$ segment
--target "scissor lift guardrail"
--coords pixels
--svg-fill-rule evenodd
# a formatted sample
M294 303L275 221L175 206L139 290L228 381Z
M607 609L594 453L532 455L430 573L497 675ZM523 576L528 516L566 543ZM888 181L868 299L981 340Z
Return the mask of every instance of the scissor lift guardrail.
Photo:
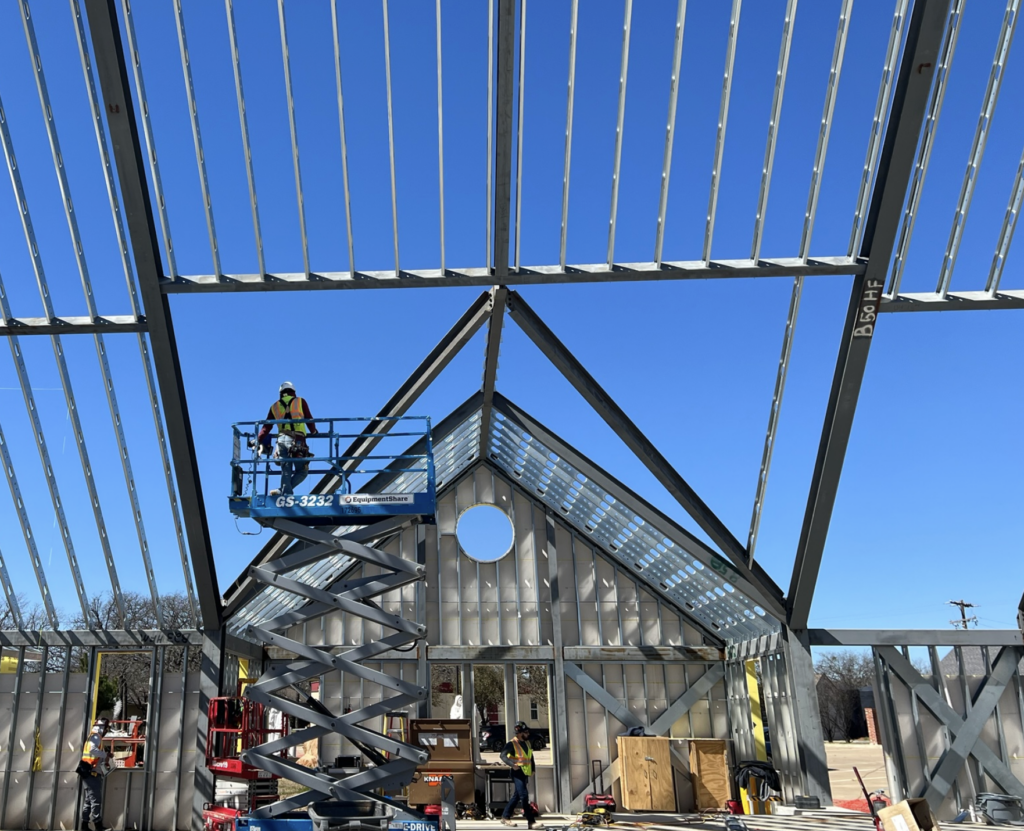
M258 435L263 424L274 425L279 429L299 422L287 420L240 422L233 425L233 446L229 508L235 515L260 521L281 518L292 519L307 525L329 525L366 524L392 516L419 516L433 523L436 491L430 421L428 417L392 417L308 419L300 423L317 425L319 432L305 437L311 451L327 449L305 458L278 457L271 452L269 443L259 444ZM396 427L421 424L421 429L397 429L387 433L388 439L407 438L412 442L425 438L426 448L423 454L387 454L345 455L342 446L367 435L364 430L353 432L352 427L379 424L396 421ZM309 475L335 474L341 477L342 486L334 493L279 494L284 465L308 465ZM421 479L421 487L404 492L377 493L353 492L352 482L387 473Z

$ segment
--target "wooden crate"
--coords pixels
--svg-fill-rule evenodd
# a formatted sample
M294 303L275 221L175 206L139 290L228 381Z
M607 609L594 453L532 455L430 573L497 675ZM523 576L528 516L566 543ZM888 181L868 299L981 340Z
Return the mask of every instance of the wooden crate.
M676 800L670 750L670 739L654 737L631 737L619 736L617 741L620 771L620 781L623 809L634 811L676 811Z
M689 745L690 770L693 786L696 809L699 812L711 809L725 809L727 800L731 799L732 789L727 754L727 741L718 739L691 739Z

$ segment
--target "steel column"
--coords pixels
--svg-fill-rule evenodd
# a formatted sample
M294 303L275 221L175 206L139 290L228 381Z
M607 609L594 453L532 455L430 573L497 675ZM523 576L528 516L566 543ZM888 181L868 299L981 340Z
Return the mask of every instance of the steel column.
M225 640L225 629L204 631L199 684L199 695L196 738L196 751L194 773L194 786L191 823L191 831L201 831L204 826L202 812L205 803L213 802L215 797L214 775L204 764L209 727L208 714L210 700L221 694L224 674Z
M928 101L932 78L945 27L946 3L941 0L916 0L910 24L888 127L860 255L869 260L866 272L854 279L848 311L799 542L787 602L790 627L796 630L806 629L814 591L867 360L885 280Z
M554 751L554 762L558 772L556 779L556 803L562 811L572 800L569 760L568 720L565 681L565 663L562 655L564 642L561 615L562 591L558 575L558 554L556 542L556 529L553 517L546 511L543 542L548 561L548 576L550 591L550 609L552 620L552 639L556 647L554 657L554 675L552 686L554 702L554 721L555 739L552 743ZM539 547L535 529L534 552L535 558L539 562ZM538 609L540 605L539 587L538 583Z
M220 630L221 603L195 450L169 305L159 286L162 273L157 237L147 184L133 101L130 92L118 18L114 0L85 0L95 57L95 63L105 103L120 187L124 203L140 287L149 325L151 344L168 431L193 568L197 584L203 623L209 630Z
M832 805L832 799L823 739L813 663L807 633L786 629L783 642L791 696L790 700L805 794L819 797L823 806Z

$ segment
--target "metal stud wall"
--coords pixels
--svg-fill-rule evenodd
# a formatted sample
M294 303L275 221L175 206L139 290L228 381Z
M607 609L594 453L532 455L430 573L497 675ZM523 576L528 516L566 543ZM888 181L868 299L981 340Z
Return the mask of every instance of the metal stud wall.
M80 760L92 710L99 655L119 651L116 643L109 650L95 647L4 647L4 658L16 661L0 675L0 740L3 751L0 755L0 824L5 828L76 828L80 811L79 779L74 770ZM133 651L141 653L150 664L149 700L146 714L147 738L143 767L113 772L105 779L104 827L151 829L186 829L190 827L199 695L199 673L187 671L189 645L138 646Z
M450 482L438 501L437 526L405 527L374 547L410 559L423 557L427 570L425 593L426 644L404 661L398 652L379 666L383 671L424 684L431 664L459 664L466 691L474 664L544 664L554 671L556 660L566 669L563 675L553 671L550 710L552 736L567 736L565 747L553 749L554 766L538 768L537 799L543 810L569 810L592 786L591 762L598 759L606 770L617 762L616 737L634 725L656 726L657 734L675 737L726 737L729 733L725 686L720 679L721 653L685 616L609 555L497 468L479 462ZM497 505L510 516L514 530L513 551L496 562L477 562L461 551L455 527L462 512L477 504ZM380 638L380 626L334 611L285 633L311 645L349 648ZM322 690L329 706L340 698L341 709L362 707L380 698L380 687L332 672L324 676ZM382 609L411 618L416 615L416 586L408 586L381 596ZM714 668L699 696L667 724L658 719ZM357 752L344 741L321 747L322 758ZM346 574L355 577L372 574L375 567L363 564ZM506 723L517 720L516 705L506 699ZM617 782L617 765L605 775L609 784ZM383 730L384 719L368 726ZM555 537L548 537L550 519ZM653 660L641 651L650 648Z

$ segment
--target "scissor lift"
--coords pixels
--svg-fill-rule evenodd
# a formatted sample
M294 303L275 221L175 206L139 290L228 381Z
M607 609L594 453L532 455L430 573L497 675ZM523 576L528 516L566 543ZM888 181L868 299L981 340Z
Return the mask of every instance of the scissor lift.
M423 822L427 817L383 794L409 784L417 766L427 761L426 749L361 725L427 699L428 689L362 665L392 650L410 648L427 634L423 625L383 610L373 598L425 579L425 566L330 533L329 527L369 524L401 516L432 525L436 508L435 478L429 418L400 418L388 436L423 440L420 454L351 456L340 451L341 445L366 436L366 430L351 431L360 424L373 429L388 419L316 419L319 433L306 437L313 455L300 461L310 465L309 474L336 474L338 490L303 494L271 494L281 477L281 465L296 462L271 456L256 440L261 424L289 425L295 422L252 422L235 425L229 509L238 517L246 517L308 544L267 564L252 567L249 573L256 581L302 598L304 604L269 621L247 626L246 635L298 656L267 671L243 693L252 702L307 722L308 726L241 752L240 763L295 782L311 790L251 811L251 818L271 818L308 805L317 816L329 816L334 826L380 828L391 822ZM283 634L296 625L336 609L393 630L379 640L346 650L308 646ZM349 713L336 714L318 700L300 691L300 684L336 670L379 685L393 695ZM285 750L331 733L340 734L360 749L370 765L355 773L337 775L329 769L309 770L281 753ZM304 582L296 570L340 553L376 567L373 576L338 580L324 588ZM405 483L402 492L374 493L353 489L353 482L393 472Z

